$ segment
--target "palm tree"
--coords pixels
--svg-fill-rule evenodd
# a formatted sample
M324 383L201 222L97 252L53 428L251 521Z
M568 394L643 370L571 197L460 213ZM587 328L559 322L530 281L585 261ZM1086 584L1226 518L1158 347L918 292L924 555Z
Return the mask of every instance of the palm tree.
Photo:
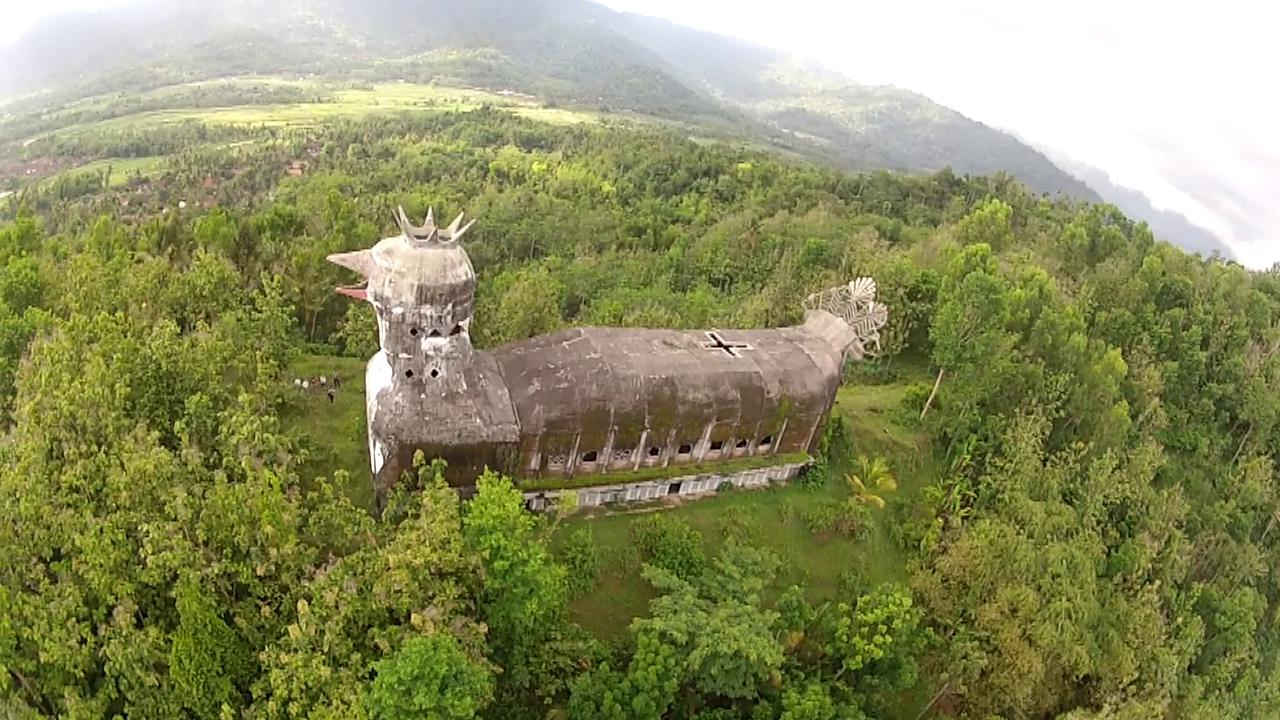
M865 456L859 456L857 471L846 476L850 486L854 500L881 508L885 506L884 494L897 490L897 484L885 460L880 456L870 460Z

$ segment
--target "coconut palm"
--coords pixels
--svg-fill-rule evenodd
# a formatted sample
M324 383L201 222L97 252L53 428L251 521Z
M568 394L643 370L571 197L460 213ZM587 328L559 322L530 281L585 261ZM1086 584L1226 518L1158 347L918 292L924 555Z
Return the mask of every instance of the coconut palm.
M870 459L865 456L859 456L857 470L846 477L855 501L873 505L880 509L885 506L884 494L897 490L897 484L885 460L881 457Z

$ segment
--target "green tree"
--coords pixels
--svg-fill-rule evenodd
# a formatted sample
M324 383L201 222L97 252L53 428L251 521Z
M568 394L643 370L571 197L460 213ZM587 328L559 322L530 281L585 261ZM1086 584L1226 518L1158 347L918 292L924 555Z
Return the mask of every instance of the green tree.
M492 700L494 683L492 673L485 667L468 658L455 639L446 634L411 637L395 655L374 665L375 677L365 697L364 703L370 720L471 720Z
M704 696L734 699L755 698L762 684L775 680L783 661L783 650L772 632L779 615L763 608L762 591L776 569L776 559L764 552L743 547L729 547L696 580L685 580L656 566L647 566L643 574L660 595L650 603L650 617L636 620L631 628L637 636L650 634L676 649L683 662L683 680Z
M218 718L225 707L235 711L241 704L244 690L255 669L252 657L246 644L218 614L218 605L208 598L195 582L189 579L180 582L175 592L179 623L173 637L169 665L174 684L186 707L199 718Z
M463 532L468 550L482 563L484 575L480 612L489 629L488 639L493 659L505 670L500 680L505 687L522 690L537 690L535 658L562 622L567 600L567 585L563 568L556 564L536 531L537 520L525 510L522 496L509 479L487 471L477 481L477 493L463 510Z
M988 198L975 208L956 225L955 234L958 241L965 246L980 244L985 244L998 251L1009 247L1013 240L1011 220L1014 208L999 198Z

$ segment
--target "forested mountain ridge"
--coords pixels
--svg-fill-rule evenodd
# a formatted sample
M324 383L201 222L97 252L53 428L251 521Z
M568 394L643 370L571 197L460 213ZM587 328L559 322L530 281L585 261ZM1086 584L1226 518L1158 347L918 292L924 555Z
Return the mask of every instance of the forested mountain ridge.
M1275 717L1280 708L1280 477L1280 275L1185 255L1112 207L1042 197L1006 177L851 175L716 143L699 144L670 129L548 125L496 110L424 109L282 129L169 124L81 142L124 142L144 157L175 153L158 172L117 183L109 175L28 188L0 205L0 657L0 711L13 717L605 719L792 720L983 718L1088 720ZM891 311L881 360L851 366L841 401L880 395L875 413L838 406L805 485L754 494L776 535L725 509L699 532L680 508L587 520L531 517L508 479L484 476L477 497L462 507L425 462L379 521L363 510L350 472L316 460L341 441L363 454L361 412L329 423L335 405L306 397L289 380L369 357L377 343L372 313L332 293L351 278L324 260L393 231L388 207L479 217L467 244L478 275L475 339L489 346L571 325L754 327L796 322L805 295L868 274ZM643 584L639 616L611 615L622 578ZM627 523L618 553L603 555L593 530L616 518ZM594 624L612 634L588 633L572 598L600 591ZM817 557L835 571L829 582L788 570ZM699 503L750 502L751 493L728 493Z
M1208 257L1215 255L1230 259L1235 257L1230 248L1213 234L1177 212L1157 209L1149 198L1141 192L1115 183L1108 174L1097 168L1045 150L1046 154L1060 167L1077 177L1097 191L1105 201L1115 205L1131 217L1139 218L1147 222L1158 237L1164 238L1189 251Z
M676 74L692 86L744 110L793 138L813 142L840 167L853 170L887 169L931 172L948 166L957 172L986 175L1007 172L1037 191L1064 193L1078 199L1095 200L1099 198L1086 184L1065 173L1039 151L1009 135L972 120L921 95L895 87L861 85L818 64L720 35L688 29L663 20L628 14L609 13L601 21L664 59Z
M264 5L237 0L174 4L145 0L145 10L122 10L52 19L0 55L1 91L28 92L53 87L65 89L54 102L112 87L143 88L235 74L294 72L371 80L431 81L526 92L554 102L655 115L766 143L789 152L851 170L935 171L948 166L959 173L984 174L1007 171L1038 191L1065 193L1081 199L1098 199L1087 186L1057 168L1039 152L1002 133L902 89L860 85L827 70L797 63L781 53L652 19L617 13L585 0L479 0L472 2L385 0L292 0ZM68 36L76 37L76 52L65 51Z

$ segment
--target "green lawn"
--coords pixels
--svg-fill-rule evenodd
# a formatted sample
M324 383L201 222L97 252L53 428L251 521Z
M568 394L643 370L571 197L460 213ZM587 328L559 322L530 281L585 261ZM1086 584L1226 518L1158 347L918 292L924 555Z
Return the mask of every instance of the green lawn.
M309 449L309 455L303 467L303 478L309 480L322 476L331 477L340 469L349 475L343 489L357 506L372 510L374 502L367 441L365 411L365 361L350 358L319 356L302 356L286 369L283 378L289 386L286 393L287 405L282 415L286 428L303 437ZM330 404L324 389L313 387L307 391L295 388L292 383L295 378L304 379L321 376L331 377L336 372L341 380L341 387L335 394L335 401Z
M739 490L676 504L659 504L610 512L584 512L567 520L556 530L554 541L557 546L577 528L591 528L604 563L598 587L574 601L570 609L574 620L601 638L613 638L625 630L633 618L646 614L652 592L639 574L641 560L632 548L630 524L650 512L664 512L680 517L703 535L708 555L715 555L726 542L727 522L752 529L750 541L779 555L782 569L772 589L776 593L796 583L806 586L815 601L835 597L843 572L852 571L879 582L897 577L900 563L890 547L882 547L875 533L863 543L838 536L818 541L805 526L802 516L820 503L848 495L840 480L814 490L795 485L756 490Z
M149 156L137 158L111 158L99 160L80 166L66 170L41 182L51 182L59 177L92 173L96 174L111 168L110 187L119 187L127 183L132 176L136 175L147 177L156 173L165 167L167 160L167 156Z

